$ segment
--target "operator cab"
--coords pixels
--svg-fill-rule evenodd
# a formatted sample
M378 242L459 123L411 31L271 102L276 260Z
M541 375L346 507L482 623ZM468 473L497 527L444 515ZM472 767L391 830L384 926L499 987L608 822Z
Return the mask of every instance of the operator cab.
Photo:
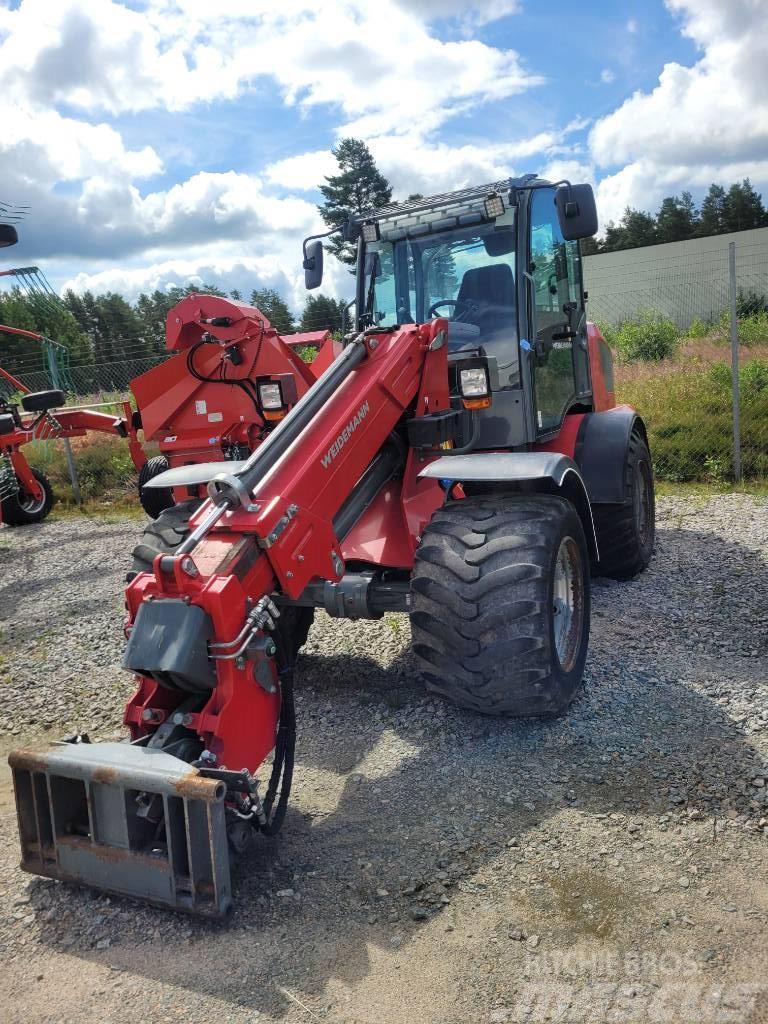
M591 395L579 238L594 234L597 228L594 199L590 185L553 184L531 176L391 206L356 219L347 226L345 237L358 243L357 292L357 328L387 328L444 317L448 324L449 365L470 359L487 361L492 400L491 407L480 411L479 448L516 448L556 433L570 408L590 407ZM313 270L322 273L322 243L304 243L308 288L314 286Z

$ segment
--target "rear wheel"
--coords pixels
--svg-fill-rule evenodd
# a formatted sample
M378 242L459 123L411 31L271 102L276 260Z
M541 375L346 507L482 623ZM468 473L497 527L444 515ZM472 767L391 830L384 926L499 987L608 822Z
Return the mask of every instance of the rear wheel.
M625 498L621 504L605 505L594 505L592 509L600 558L597 567L598 574L616 579L628 579L642 572L648 565L652 556L655 540L655 497L651 456L646 444L639 432L632 432L625 465Z
M434 514L417 551L413 575L411 620L414 648L427 688L459 706L490 715L519 716L548 716L560 712L572 701L581 681L588 646L590 611L589 555L581 522L573 505L553 495L469 498L444 506Z
M37 497L26 491L19 480L19 490L14 494L8 495L2 502L2 521L10 526L20 526L40 522L46 518L50 511L54 500L54 495L50 482L44 474L35 468L31 468L32 473L42 489L42 494Z
M169 468L168 460L163 454L146 460L139 473L138 484L140 502L145 512L153 519L157 519L164 510L171 508L174 504L172 488L145 488L146 484L152 479Z

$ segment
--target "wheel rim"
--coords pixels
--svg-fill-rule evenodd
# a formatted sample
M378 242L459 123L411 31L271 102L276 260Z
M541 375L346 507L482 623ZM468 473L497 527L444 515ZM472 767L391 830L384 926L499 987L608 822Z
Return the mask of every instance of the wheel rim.
M582 558L580 548L572 537L564 537L560 542L555 563L553 590L553 626L555 651L562 670L566 672L570 671L576 663L581 646L584 617L584 586Z
M20 490L18 499L21 509L28 514L35 514L42 510L46 501L46 495L44 490L41 485L42 495L40 498L36 498Z
M649 465L644 461L639 461L636 465L635 470L634 493L633 497L635 522L636 528L641 545L645 546L648 542L651 529L652 481Z

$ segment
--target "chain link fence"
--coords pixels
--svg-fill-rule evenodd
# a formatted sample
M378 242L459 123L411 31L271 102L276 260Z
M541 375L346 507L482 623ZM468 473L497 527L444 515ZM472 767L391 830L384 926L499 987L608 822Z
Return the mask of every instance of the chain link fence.
M768 228L731 235L586 257L584 270L589 319L597 322L615 353L616 398L637 407L648 424L657 477L672 482L702 481L717 483L768 478Z
M743 233L585 257L584 266L589 319L597 322L614 351L617 400L636 406L648 424L657 477L663 481L728 483L733 480L768 480L768 228ZM120 499L136 492L136 476L124 442L101 434L73 440L80 490L86 499L108 494ZM91 405L114 402L116 415L121 412L118 402L129 394L130 381L168 357L127 352L125 359L67 367L68 402ZM32 462L51 475L60 494L69 500L75 495L59 443L45 442L29 452ZM41 357L16 372L30 390L43 390L56 385L49 366ZM0 378L0 392L10 393L10 386Z

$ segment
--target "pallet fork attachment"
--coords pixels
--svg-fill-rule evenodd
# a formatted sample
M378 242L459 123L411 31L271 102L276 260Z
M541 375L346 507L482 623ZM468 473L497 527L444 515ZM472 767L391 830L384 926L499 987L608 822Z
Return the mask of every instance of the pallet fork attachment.
M13 775L22 852L22 870L64 881L89 885L118 894L209 917L224 917L232 902L224 804L226 785L220 780L205 778L196 768L164 751L120 742L103 743L63 743L45 752L17 750L8 758Z

